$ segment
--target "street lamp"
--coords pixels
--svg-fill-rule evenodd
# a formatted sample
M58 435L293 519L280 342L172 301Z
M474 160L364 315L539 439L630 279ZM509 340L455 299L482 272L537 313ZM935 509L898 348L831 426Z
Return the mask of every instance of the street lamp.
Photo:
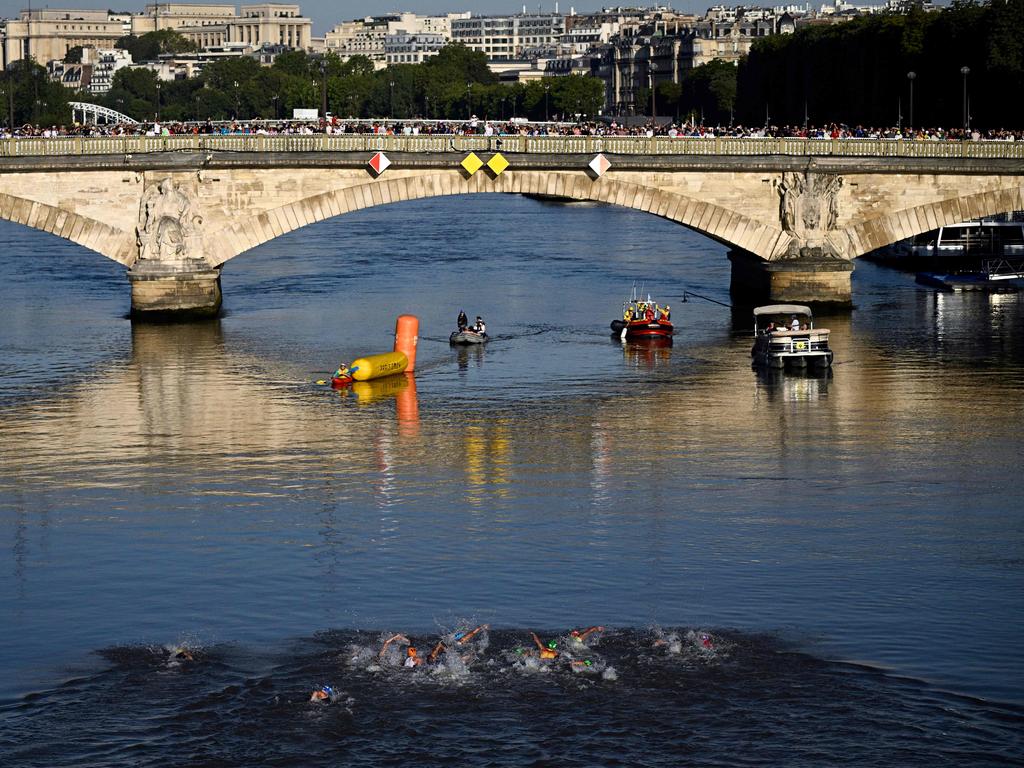
M657 113L656 110L655 79L655 73L657 68L655 62L651 61L648 64L650 88L651 90L651 99L652 119L656 125L657 122L656 117Z
M240 109L239 84L237 80L233 82L233 86L235 98L236 106L234 117L237 121L238 117L239 119Z
M549 122L549 109L548 96L550 89L550 84L544 84L545 98L545 122Z
M472 116L472 83L467 83L466 89L467 91L467 119L470 119Z
M910 70L907 74L907 78L909 82L909 127L912 132L913 128L914 120L913 111L913 103L914 105L913 92L914 81L916 78L916 72Z
M395 82L393 79L389 81L390 91L389 110L391 117L394 117L394 92Z
M279 97L278 93L271 96L274 107L274 113L275 119L279 119L280 115L278 107Z
M327 62L326 58L322 58L320 62L321 82L321 116L326 122L327 114L327 79L326 75L327 67Z
M426 119L430 120L430 96L427 94L424 95L425 109L425 115Z
M157 81L156 86L156 121L159 122L160 118L161 96L161 83Z
M963 77L963 125L965 131L969 130L969 122L967 94L967 77L970 73L970 68L967 66L962 66L960 70Z

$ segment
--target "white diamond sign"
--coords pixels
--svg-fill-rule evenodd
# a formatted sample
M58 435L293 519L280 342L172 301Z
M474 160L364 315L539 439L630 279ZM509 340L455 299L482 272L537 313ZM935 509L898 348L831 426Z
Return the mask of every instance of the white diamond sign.
M603 154L597 154L588 165L596 177L601 177L611 166L611 164Z

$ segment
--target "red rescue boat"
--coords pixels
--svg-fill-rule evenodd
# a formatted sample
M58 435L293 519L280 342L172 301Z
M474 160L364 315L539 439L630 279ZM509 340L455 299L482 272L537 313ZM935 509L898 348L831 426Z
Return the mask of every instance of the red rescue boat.
M675 330L670 320L670 309L668 305L662 307L648 295L646 299L637 298L634 285L633 296L623 304L623 317L612 321L610 326L615 335L623 339L657 339L671 338Z

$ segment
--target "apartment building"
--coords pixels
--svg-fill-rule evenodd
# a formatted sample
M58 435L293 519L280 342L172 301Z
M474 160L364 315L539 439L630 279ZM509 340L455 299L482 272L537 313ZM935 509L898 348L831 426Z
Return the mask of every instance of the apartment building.
M558 14L524 14L510 16L473 16L452 22L452 41L484 53L490 61L524 60L555 52L561 37L566 34L566 17Z
M371 16L339 24L326 34L324 39L325 49L346 61L356 55L368 57L377 69L385 68L390 63L415 63L415 59L408 58L393 60L390 56L410 57L416 54L433 55L451 39L453 22L467 18L471 15L467 13L450 13L443 16L422 16L412 13L400 13ZM442 41L441 46L436 45L438 36Z

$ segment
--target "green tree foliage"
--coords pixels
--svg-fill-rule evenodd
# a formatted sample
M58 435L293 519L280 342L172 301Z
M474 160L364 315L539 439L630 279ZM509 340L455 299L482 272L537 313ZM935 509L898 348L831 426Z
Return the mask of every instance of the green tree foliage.
M10 122L10 107L13 99L13 110L14 126L29 124L44 126L71 124L71 111L68 103L71 92L59 83L50 81L47 70L31 59L15 61L10 64L0 80L1 99L0 112L4 125Z
M63 60L66 64L76 64L81 62L83 54L83 46L74 46L68 50Z
M1024 84L1024 0L993 0L983 3L958 0L945 10L927 13L913 8L905 14L884 14L860 18L842 24L805 26L792 35L758 39L740 66L737 90L737 118L748 124L763 124L766 110L773 124L804 124L805 107L809 124L895 125L900 116L906 125L910 111L910 84L906 73L914 71L914 122L919 126L960 127L963 110L963 65L971 69L967 79L972 125L983 129L1024 125L1024 105L1018 97Z
M173 54L194 52L198 50L197 46L175 30L165 29L144 34L140 36L129 35L121 38L115 43L115 47L129 51L134 62L152 61L157 59L160 54Z

